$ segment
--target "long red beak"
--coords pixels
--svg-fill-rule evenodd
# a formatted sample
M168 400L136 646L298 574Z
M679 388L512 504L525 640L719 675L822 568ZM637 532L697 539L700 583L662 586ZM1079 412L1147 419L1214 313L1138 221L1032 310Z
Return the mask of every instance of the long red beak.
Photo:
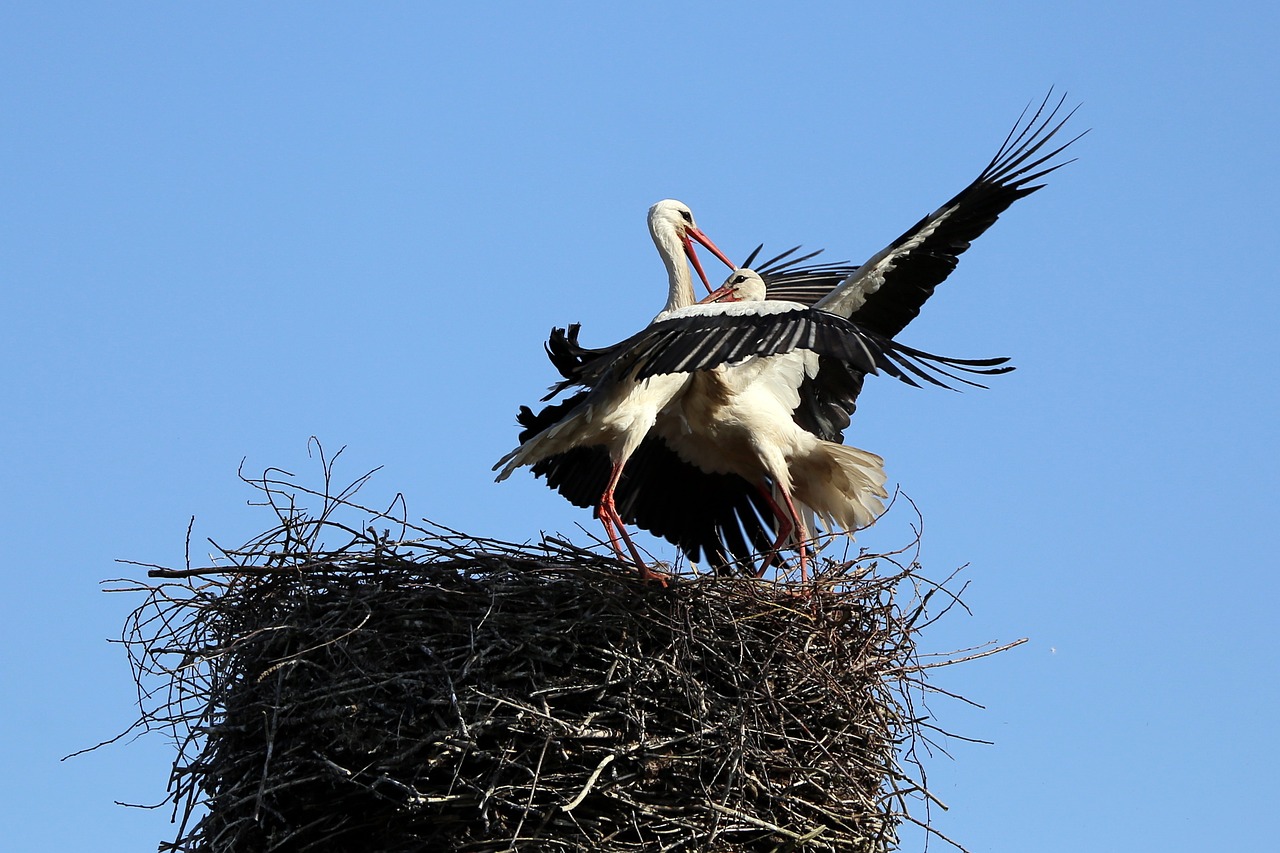
M735 269L736 265L702 232L696 228L688 228L684 239L685 249L688 256L704 285L710 294L714 292L693 247L690 238L700 243L731 269Z
M716 290L710 292L709 295L700 300L698 304L705 304L723 302L734 302L739 301L735 289L727 283Z

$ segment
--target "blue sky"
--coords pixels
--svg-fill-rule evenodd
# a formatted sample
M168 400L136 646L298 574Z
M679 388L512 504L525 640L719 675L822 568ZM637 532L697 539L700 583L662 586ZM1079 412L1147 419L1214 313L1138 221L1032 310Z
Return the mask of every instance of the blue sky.
M514 443L514 412L553 378L540 347L551 325L582 321L584 343L610 343L643 325L663 303L663 273L644 226L646 207L667 195L685 200L718 245L739 258L755 245L826 247L832 260L862 260L966 184L991 157L1023 106L1055 86L1080 103L1078 158L981 238L902 340L947 355L1011 355L1020 369L986 390L955 394L870 382L848 440L877 453L926 518L922 562L936 576L967 563L969 616L954 613L924 639L936 651L1029 637L1015 652L939 673L939 683L987 706L932 703L942 725L995 746L956 744L929 765L940 829L976 851L1266 849L1273 841L1276 680L1274 645L1277 382L1275 235L1278 13L1271 4L984 4L925 3L866 11L847 4L710 4L663 8L598 4L271 4L7 4L0 12L0 247L5 576L0 716L7 849L138 851L172 837L166 814L116 807L163 797L170 747L156 736L58 762L132 722L132 686L122 649L109 645L136 599L101 593L99 581L129 573L116 558L179 565L189 516L196 516L195 541L241 542L270 523L235 474L276 465L313 477L307 437L346 449L339 475L384 466L365 493L373 504L403 491L411 513L481 535L514 540L596 524L525 474L496 486L488 467ZM910 518L897 513L858 539L873 550L902 546Z

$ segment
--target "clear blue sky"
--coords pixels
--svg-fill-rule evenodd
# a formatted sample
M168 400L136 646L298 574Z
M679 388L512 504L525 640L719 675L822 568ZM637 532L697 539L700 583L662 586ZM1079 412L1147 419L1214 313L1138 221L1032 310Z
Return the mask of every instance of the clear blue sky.
M402 490L412 513L478 534L518 540L595 523L525 474L495 486L488 467L514 443L514 412L553 378L540 347L551 325L581 320L586 343L609 343L645 324L663 302L663 273L643 224L647 206L668 195L690 203L704 229L734 257L758 243L827 247L832 259L862 260L968 182L984 165L1023 106L1054 85L1084 105L1072 123L1093 129L1046 190L1018 204L976 244L903 340L948 355L1012 355L1020 370L978 393L923 392L871 382L849 440L877 452L926 517L923 563L936 576L968 562L970 617L955 613L924 640L936 650L1030 637L1016 652L946 672L941 683L987 706L985 713L940 700L931 707L944 725L995 746L957 744L930 765L942 830L980 852L1263 850L1274 844L1277 680L1274 647L1277 394L1276 145L1277 13L1274 4L920 4L868 12L849 4L709 3L619 10L608 4L270 4L6 4L0 12L0 239L4 572L0 725L7 850L143 851L172 836L166 814L113 806L163 797L170 751L158 736L59 763L60 757L124 729L134 717L129 668L112 638L137 599L100 593L99 580L127 573L116 557L179 565L189 515L197 535L235 544L268 526L235 473L275 465L313 476L306 438L348 448L340 474L385 465L365 494L375 503ZM908 518L898 516L859 537L870 548L901 546Z

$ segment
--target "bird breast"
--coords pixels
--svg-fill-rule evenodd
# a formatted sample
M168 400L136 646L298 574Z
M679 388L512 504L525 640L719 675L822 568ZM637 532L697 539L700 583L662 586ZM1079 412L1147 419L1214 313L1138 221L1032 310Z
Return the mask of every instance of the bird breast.
M655 425L658 435L687 462L712 473L734 473L754 481L763 476L777 473L773 470L794 448L799 430L790 414L799 404L798 388L811 362L816 369L816 356L798 351L783 355L758 358L695 373L685 391L661 412Z

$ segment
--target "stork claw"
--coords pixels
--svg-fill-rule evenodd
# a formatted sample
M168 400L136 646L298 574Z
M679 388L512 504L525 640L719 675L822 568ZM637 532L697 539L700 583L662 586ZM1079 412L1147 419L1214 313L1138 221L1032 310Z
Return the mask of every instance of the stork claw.
M661 572L653 570L643 563L639 563L639 568L640 578L644 581L648 581L653 580L658 582L663 588L667 588L671 575Z

